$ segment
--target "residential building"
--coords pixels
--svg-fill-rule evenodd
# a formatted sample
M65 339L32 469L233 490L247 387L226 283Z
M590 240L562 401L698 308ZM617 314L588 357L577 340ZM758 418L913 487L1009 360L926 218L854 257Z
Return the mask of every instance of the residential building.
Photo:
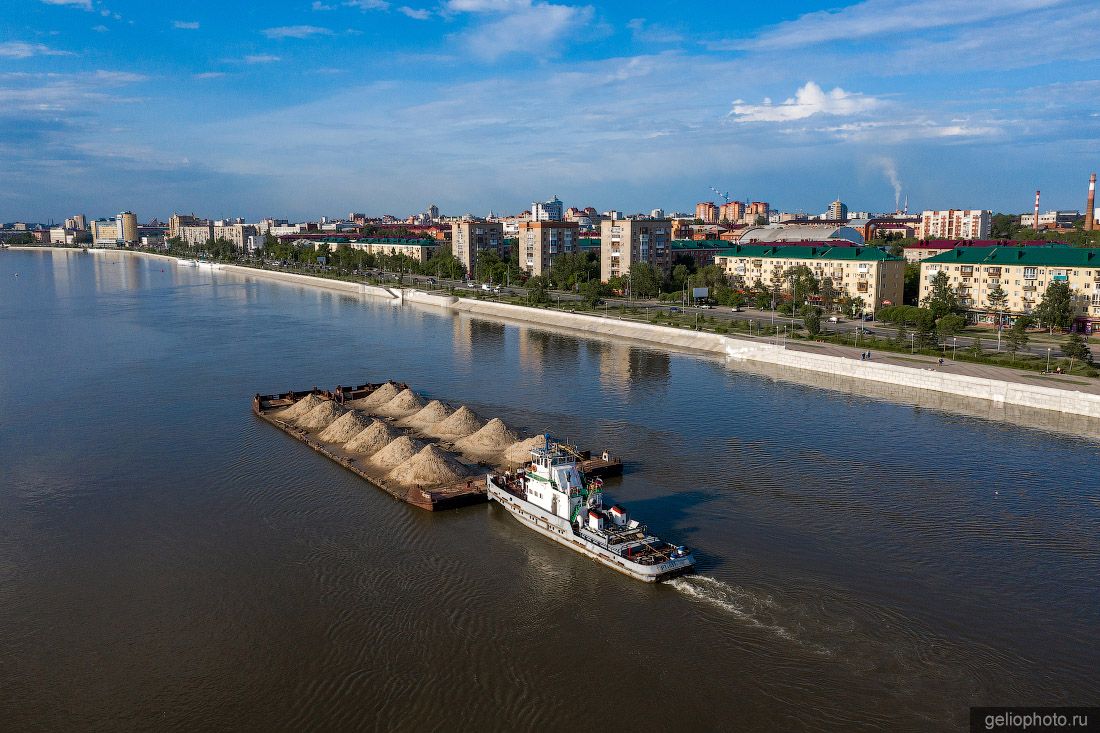
M1031 247L1036 246L1047 247L1068 245L1053 243L1043 240L1014 241L1010 240L929 240L903 245L903 255L908 262L915 263L942 254L947 251L964 247L972 248L1011 247Z
M205 220L195 216L194 214L188 215L181 215L177 213L173 213L169 219L168 238L180 237L180 228L186 226L199 226L205 224Z
M258 235L258 231L255 226L237 223L230 224L222 223L216 223L212 228L212 237L215 239L223 239L231 243L237 248L243 250L248 249L248 239Z
M66 219L64 225L64 229L75 230L83 230L87 229L87 220L84 214L78 214Z
M560 254L577 252L579 226L576 222L562 221L525 221L518 224L518 257L519 265L532 275L545 275L552 269L552 263Z
M746 215L747 219L747 223L752 224L756 223L761 216L765 222L769 221L770 215L770 207L768 202L758 202L752 202L748 205Z
M651 210L650 215L651 218L665 218L665 211L660 208L656 208Z
M136 215L132 212L128 211L118 213L116 220L119 243L126 245L134 244L139 241L138 228Z
M388 256L403 255L422 263L426 262L438 252L439 244L433 240L393 238L372 238L350 243L350 247L370 254ZM317 243L318 248L321 243Z
M186 245L190 247L198 247L203 245L214 238L214 229L212 223L202 223L204 224L186 225L178 225L174 236L178 238ZM169 231L171 232L171 222Z
M916 237L920 239L969 239L974 240L989 239L991 231L992 212L988 210L957 210L952 209L939 211L925 210L922 214Z
M1054 228L1069 228L1073 227L1076 221L1081 215L1080 211L1072 210L1067 210L1061 211L1054 210L1044 213L1040 213L1038 219L1038 227L1043 229ZM1026 227L1035 228L1035 213L1027 213L1020 216L1020 225Z
M49 244L73 244L75 233L73 229L65 227L51 227L49 230Z
M729 242L717 239L709 239L705 240L673 240L670 245L674 265L676 259L683 257L689 257L694 261L697 268L704 267L715 263L715 257L718 252L731 247Z
M705 224L715 224L718 220L718 207L712 202L701 202L696 204L695 213L695 218L702 221Z
M1100 248L1080 248L1064 246L1047 247L959 247L922 261L919 295L922 301L931 294L932 281L940 272L944 272L962 307L966 308L971 321L995 324L1005 313L1010 323L1018 314L1033 314L1050 282L1064 282L1069 285L1076 309L1076 327L1090 333L1100 327ZM988 295L999 286L1008 298L1004 310L998 312L990 306Z
M744 203L740 201L730 201L723 204L719 207L718 218L719 221L727 221L734 224L742 222L746 212L746 208Z
M459 260L466 269L467 273L472 276L476 273L476 264L478 255L486 250L493 251L503 258L504 240L502 222L490 222L468 219L452 223L451 243L453 255Z
M535 221L562 221L564 218L564 209L563 202L559 200L555 195L551 200L543 202L533 202L531 208L531 219Z
M826 219L848 221L848 208L841 200L837 199L830 204L826 214Z
M671 219L635 218L627 219L605 220L601 222L601 280L607 282L610 278L626 275L635 263L646 262L662 273L669 272L671 261Z
M790 291L786 273L793 267L807 266L821 283L826 277L831 279L838 298L861 299L868 313L882 306L902 304L905 264L904 258L891 255L877 248L854 246L739 245L717 252L714 262L725 270L735 286L750 287L758 281L769 287L778 287L783 291Z

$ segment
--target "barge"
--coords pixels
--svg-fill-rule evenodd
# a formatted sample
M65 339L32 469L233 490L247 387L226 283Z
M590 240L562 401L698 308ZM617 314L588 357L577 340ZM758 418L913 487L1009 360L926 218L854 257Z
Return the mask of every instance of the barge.
M353 387L338 387L331 391L318 389L270 395L256 394L253 399L253 411L257 416L399 500L429 511L447 510L487 501L482 477L472 477L447 485L424 487L408 487L387 479L385 473L375 468L366 460L344 450L338 445L323 443L307 431L279 418L277 414L311 394L316 395L323 400L333 401L339 404L369 396L384 384L366 384ZM402 390L408 387L403 384L398 384Z

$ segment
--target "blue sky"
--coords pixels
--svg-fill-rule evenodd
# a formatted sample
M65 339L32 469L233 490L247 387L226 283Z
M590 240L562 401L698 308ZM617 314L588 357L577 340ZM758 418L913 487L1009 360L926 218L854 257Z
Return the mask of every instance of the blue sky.
M557 0L397 0L150 3L125 0L8 0L0 30L0 222L132 209L143 219L191 210L205 215L302 218L358 212L406 214L435 201L446 213L516 212L555 193L569 204L636 211L690 209L717 187L734 198L766 200L785 210L819 212L838 194L855 209L892 210L896 183L913 208L978 207L1020 212L1030 208L1035 188L1043 189L1043 208L1083 208L1088 174L1100 167L1100 6L1095 0L867 0L858 3L616 2L583 4Z

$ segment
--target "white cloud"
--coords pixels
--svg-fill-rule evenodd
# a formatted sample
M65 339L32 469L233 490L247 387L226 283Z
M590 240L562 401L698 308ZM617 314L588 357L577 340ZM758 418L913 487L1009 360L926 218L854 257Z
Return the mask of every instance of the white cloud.
M310 8L314 11L327 11L332 10L335 8L332 6L324 3L319 0L314 0Z
M432 14L428 9L418 9L407 6L400 6L397 10L408 17L417 20L426 20L430 18Z
M41 0L43 3L51 5L68 6L74 6L89 11L93 10L91 0Z
M267 54L257 54L253 55L247 55L243 57L242 61L247 64L264 64L277 62L281 60L279 56Z
M200 28L200 23L197 21L189 21L173 20L173 27L177 29L192 30L196 30Z
M385 0L349 0L343 4L346 6L357 8L363 11L372 10L388 10L391 4Z
M148 80L147 76L141 74L130 72L117 71L97 70L90 76L96 81L105 85L120 85L140 82Z
M644 43L678 43L684 40L683 35L667 28L647 22L645 18L634 18L627 22L627 28L631 30L632 36L635 42Z
M592 6L573 6L548 3L534 3L529 0L451 0L445 8L450 12L463 12L483 14L492 19L478 25L458 37L475 56L491 61L511 53L525 53L554 55L556 45L591 21L594 14Z
M225 72L201 72L193 75L193 79L202 80L220 78L226 76Z
M899 34L913 34L932 29L974 25L1020 13L1025 13L1070 4L1073 0L1003 0L997 3L977 3L972 0L867 0L838 10L822 10L805 14L794 20L777 24L750 39L733 41L724 45L728 48L770 50L797 48L820 43L886 37Z
M303 39L319 35L332 35L333 31L327 28L308 25L290 26L276 27L265 29L261 32L270 39L281 39L290 38Z
M762 104L756 105L747 104L740 100L735 101L729 116L740 122L786 122L803 119L819 114L838 116L848 116L869 111L879 106L880 101L875 98L856 93L850 93L837 86L827 93L816 83L810 81L798 89L794 97L777 104L766 97Z
M100 25L92 26L91 30L94 32L101 33L108 32L109 30L106 25Z
M10 42L0 43L0 57L5 58L25 59L35 56L65 56L74 55L70 52L58 50L50 48L42 44L34 44L16 41Z

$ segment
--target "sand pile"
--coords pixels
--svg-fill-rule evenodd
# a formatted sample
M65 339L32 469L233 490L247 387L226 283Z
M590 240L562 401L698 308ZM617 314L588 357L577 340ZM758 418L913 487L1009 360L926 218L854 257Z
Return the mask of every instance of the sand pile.
M421 486L426 487L454 483L468 475L466 468L451 456L434 444L429 444L409 459L392 470L389 475L390 479L405 486Z
M417 412L425 406L424 401L409 389L405 389L391 400L374 410L375 414L385 416L398 418L407 416Z
M438 400L433 400L419 411L403 420L401 424L411 427L424 428L435 424L444 420L452 414L452 410L444 403Z
M300 399L292 405L284 409L276 415L278 418L285 421L293 422L302 417L324 401L321 397L314 393L310 393L305 397Z
M518 466L526 463L531 460L531 449L545 446L545 436L537 436L518 441L506 449L504 453L503 460L504 465L513 466Z
M450 439L462 438L476 432L482 428L483 424L472 410L465 406L462 406L443 421L424 429L433 436Z
M296 420L296 424L300 427L307 430L318 430L327 427L348 410L330 399L322 402L311 410L303 417Z
M359 410L349 410L333 422L317 436L321 441L344 444L353 439L371 425L374 420Z
M351 401L348 404L355 408L370 412L391 400L399 394L400 390L394 382L387 382L365 397Z
M377 467L389 470L413 457L422 448L423 444L406 436L401 436L391 442L375 454L371 459L371 463Z
M518 435L509 429L503 421L498 418L493 418L486 425L476 432L455 442L455 447L460 451L468 456L477 460L487 460L499 455L518 441Z
M382 421L377 420L345 444L345 449L350 452L366 455L373 455L400 437L401 433L390 425Z

